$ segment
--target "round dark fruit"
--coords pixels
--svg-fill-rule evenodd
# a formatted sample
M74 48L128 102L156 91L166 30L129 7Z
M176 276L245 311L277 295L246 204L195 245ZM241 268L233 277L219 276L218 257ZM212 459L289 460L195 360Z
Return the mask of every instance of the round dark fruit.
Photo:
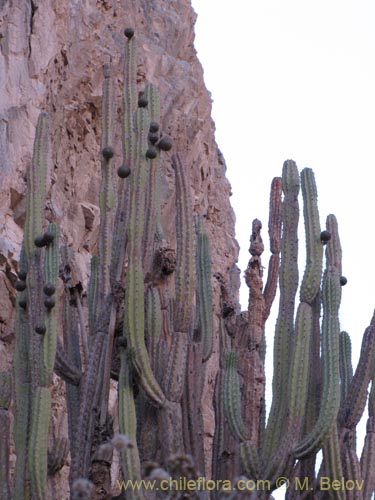
M47 283L44 287L43 289L44 293L48 296L52 296L55 292L56 290L55 286L51 283Z
M45 307L49 310L53 308L55 305L55 299L52 297L47 297L44 302Z
M112 147L108 146L107 146L103 148L102 153L103 157L107 160L112 159L114 155L114 151Z
M18 274L18 278L23 281L25 281L27 276L27 272L23 270L21 270Z
M158 144L157 144L160 149L164 151L169 151L172 147L172 141L170 137L168 136L164 136L159 140Z
M51 232L48 232L44 233L43 238L46 246L52 243L54 239L54 234Z
M25 310L27 306L27 303L25 299L23 299L18 302L20 307Z
M150 132L148 135L148 141L152 144L156 144L156 143L159 139L159 135L158 133L154 133Z
M130 27L129 27L124 30L124 35L129 39L131 39L134 35L134 29Z
M144 108L147 107L148 103L148 99L144 96L141 96L138 100L138 107Z
M15 285L15 289L20 292L24 291L26 288L26 282L23 280L17 280Z
M120 336L122 337L119 337L118 341L118 345L121 347L127 347L127 340L125 336Z
M34 242L37 247L40 248L44 247L46 244L44 237L44 235L39 235L35 238Z
M322 231L320 235L320 239L323 244L326 244L331 238L331 233L329 231L325 230L323 231Z
M150 146L146 152L146 157L150 159L153 159L157 157L157 151L155 147L151 146L151 148Z
M347 283L347 278L343 276L341 276L340 279L340 284L341 286L345 286Z
M35 328L35 332L40 335L44 335L46 333L46 329L45 325L39 324L41 325L36 325Z
M149 131L152 133L155 133L159 131L159 125L158 123L153 121L153 122L150 123Z
M120 178L126 178L130 175L131 171L130 167L125 165L122 165L118 168L117 173Z

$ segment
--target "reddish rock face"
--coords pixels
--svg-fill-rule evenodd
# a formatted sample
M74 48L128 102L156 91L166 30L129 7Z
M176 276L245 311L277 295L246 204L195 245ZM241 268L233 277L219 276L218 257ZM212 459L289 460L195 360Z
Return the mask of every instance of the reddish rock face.
M229 202L230 186L225 176L225 163L214 139L214 124L211 118L211 97L204 85L202 69L194 48L194 24L196 16L188 0L158 0L85 2L41 0L33 10L29 2L0 2L0 323L0 367L9 367L13 348L14 294L12 283L16 279L25 215L26 170L31 161L34 134L38 115L41 110L47 111L51 116L49 167L48 203L45 208L46 219L59 223L63 241L75 249L78 269L74 271L86 288L90 255L96 249L99 221L98 198L100 179L100 153L102 65L111 61L117 78L118 122L114 152L117 164L121 165L121 99L124 34L124 27L134 26L138 44L138 83L140 94L147 80L158 85L161 93L162 120L159 128L173 140L173 151L183 151L189 168L195 213L205 215L212 249L212 274L229 272L238 257L238 246L234 236L234 215ZM211 442L214 430L214 420L212 406L213 388L218 359L214 352L208 363L204 396L204 409L206 462L210 473ZM169 153L165 153L163 167L162 218L169 241L174 242L174 185ZM54 426L64 427L61 381L55 383ZM219 297L220 286L214 281L215 331L218 332ZM217 354L218 341L216 336L214 350Z

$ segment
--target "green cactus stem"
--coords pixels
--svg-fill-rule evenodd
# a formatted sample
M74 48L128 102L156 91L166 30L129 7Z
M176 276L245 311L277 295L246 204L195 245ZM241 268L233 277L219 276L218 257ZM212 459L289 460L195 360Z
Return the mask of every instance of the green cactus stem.
M339 360L339 336L340 332L339 327L338 312L340 301L340 292L339 275L336 268L329 266L325 273L323 284L323 308L322 341L323 379L323 384L321 404L318 420L312 430L295 448L293 452L296 458L302 458L307 456L312 453L320 447L332 428L336 418L340 403L340 383Z
M198 219L197 224L197 300L199 312L199 319L202 342L202 353L203 361L207 361L211 356L213 349L214 328L213 325L213 303L211 279L211 262L209 238L204 226L202 219Z
M40 500L44 500L47 492L47 462L48 440L48 432L51 410L51 396L50 391L46 388L40 387L32 394L33 398L30 429L30 435L28 459L28 464L30 473L31 493L33 499Z
M192 305L195 288L195 279L196 275L195 264L195 254L194 231L192 212L192 207L190 189L190 177L182 156L179 152L172 156L172 162L175 173L176 197L176 224L177 246L177 262L175 276L176 304L174 314L174 327L175 331L184 332L188 332L191 327L192 321Z

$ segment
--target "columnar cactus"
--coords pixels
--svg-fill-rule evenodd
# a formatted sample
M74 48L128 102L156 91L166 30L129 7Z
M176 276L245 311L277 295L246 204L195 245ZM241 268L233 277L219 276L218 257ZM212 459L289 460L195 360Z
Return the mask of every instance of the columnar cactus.
M92 257L88 289L84 291L75 276L74 251L60 242L57 224L44 224L43 211L46 194L49 118L42 112L37 123L32 164L29 169L26 223L16 288L17 315L13 373L0 372L0 422L6 432L0 434L0 495L5 498L41 500L47 497L48 477L58 473L70 451L71 499L81 495L110 498L112 450L118 450L123 480L140 480L154 464L169 468L172 476L180 473L189 479L205 473L207 463L202 408L202 399L206 373L216 349L219 363L215 392L216 432L214 438L212 473L215 479L231 479L244 473L251 479L269 480L270 491L253 492L251 498L267 498L277 486L277 477L285 476L297 483L297 477L305 475L316 488L315 456L323 449L321 472L332 478L364 479L364 488L355 498L369 499L375 490L375 392L374 385L375 315L365 332L359 364L352 374L349 334L340 331L339 314L342 278L342 254L336 218L329 214L325 231L321 231L313 170L306 168L299 174L295 161L285 161L282 176L272 180L268 229L271 254L264 290L263 281L261 221L254 219L250 239L250 260L245 275L250 292L248 310L241 314L231 291L232 275L217 274L221 291L222 314L218 332L214 331L211 250L204 214L194 214L190 182L190 169L181 151L171 156L175 185L175 249L173 236L163 229L160 187L164 153L172 148L171 139L161 131L162 115L157 86L148 82L139 98L137 79L137 56L134 29L125 29L122 135L122 160L115 183L116 92L113 66L103 67L100 215L98 255ZM48 450L53 371L65 381L69 439L55 439ZM273 396L268 422L265 426L265 326L279 286L280 293L278 316L275 330ZM299 192L301 188L306 237L306 266L300 287L298 308L295 303L299 281L298 250ZM355 430L366 404L369 381L373 382L369 399L367 433L361 459L355 454ZM14 440L17 458L12 489L8 467L11 385L15 409ZM113 437L115 429L108 408L110 390L117 390L119 435ZM126 498L145 499L145 491L126 491ZM336 498L352 498L343 491ZM323 248L327 246L323 273ZM291 490L287 498L299 498ZM58 338L59 323L63 334ZM316 489L310 495L321 495Z

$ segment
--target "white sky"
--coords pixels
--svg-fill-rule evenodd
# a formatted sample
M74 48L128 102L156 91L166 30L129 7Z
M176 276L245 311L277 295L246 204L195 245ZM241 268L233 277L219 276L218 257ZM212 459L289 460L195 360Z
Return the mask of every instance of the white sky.
M341 327L349 332L352 338L354 365L358 358L361 338L375 307L375 233L373 229L375 199L374 184L375 160L375 29L375 5L373 0L256 0L191 0L198 15L196 26L196 48L204 69L205 82L213 97L213 115L216 125L216 140L226 160L233 193L231 200L237 217L236 233L241 249L239 266L243 272L249 259L248 251L251 222L257 216L263 223L263 240L268 247L267 233L269 188L272 178L281 174L282 164L288 158L295 159L300 170L309 166L314 170L318 187L321 222L323 228L327 214L334 213L338 218L343 254L343 273L349 280L344 288L340 315ZM243 284L240 296L245 309L247 301L247 287ZM267 331L273 330L274 319L270 319ZM304 247L304 236L302 231L299 244ZM265 251L263 265L267 266L268 256Z

